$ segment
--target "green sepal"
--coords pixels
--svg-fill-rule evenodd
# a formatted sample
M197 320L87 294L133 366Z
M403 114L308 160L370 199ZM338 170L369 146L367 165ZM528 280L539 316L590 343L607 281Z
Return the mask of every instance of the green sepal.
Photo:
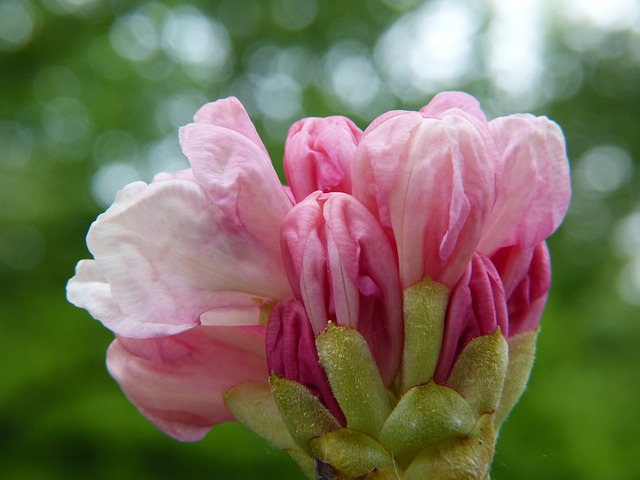
M508 361L508 345L498 328L494 333L474 338L466 346L458 358L447 381L447 385L459 392L471 405L474 411L478 415L496 410L502 396Z
M400 392L404 392L412 386L427 383L433 376L440 353L443 337L445 316L450 293L449 288L426 277L403 291L403 305L405 324L404 348L401 375Z
M538 330L513 336L508 340L509 356L508 365L504 387L500 403L496 411L495 421L497 430L520 398L526 387L530 375L534 360Z
M300 448L307 453L311 453L309 446L309 440L340 428L339 423L317 397L303 385L294 381L272 375L270 379L271 390L283 421L287 428L291 437Z
M285 450L288 455L293 459L306 477L310 480L316 479L314 467L314 459L309 455L298 449L293 449L291 450Z
M320 459L315 459L315 468L316 476L311 478L318 480L397 480L403 477L399 477L399 473L395 467L377 468L370 472L356 477L352 477L331 464Z
M265 383L247 382L234 386L223 393L225 403L236 419L265 440L281 449L292 449L297 447L288 430L281 416L269 386Z
M352 477L368 474L377 468L393 466L393 460L387 450L374 439L368 435L356 430L342 428L311 440L310 445L314 457L330 464L346 474Z
M351 328L336 326L330 321L327 328L316 337L316 343L319 359L327 375L332 391L342 410L347 421L347 426L376 437L391 409L390 397L383 383L376 364L365 340L359 332Z
M332 464L321 459L315 458L314 460L315 480L353 480L353 477L350 476L343 472Z
M451 439L428 447L420 452L406 470L404 480L422 480L427 479L450 480L488 480L491 465L495 449L495 443L494 414L486 414L481 416L468 437L464 438Z
M452 389L444 386L438 385L432 381L427 384L413 387L403 395L385 423L379 437L381 443L387 447L393 454L394 458L402 465L406 465L416 454L427 446L451 438L468 436L476 422L476 417L470 405L459 393Z

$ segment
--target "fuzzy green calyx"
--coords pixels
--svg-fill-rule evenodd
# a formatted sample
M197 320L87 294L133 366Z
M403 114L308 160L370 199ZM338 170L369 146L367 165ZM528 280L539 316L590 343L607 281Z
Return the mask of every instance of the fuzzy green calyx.
M327 327L316 339L316 345L320 362L324 368L334 395L340 406L346 418L348 427L368 434L373 436L377 436L391 409L390 396L385 388L374 359L365 340L357 330L345 327L337 326L330 322Z
M393 454L395 459L401 464L406 464L421 450L426 446L435 444L445 439L463 437L471 431L476 421L475 416L468 402L458 393L450 388L430 382L428 384L412 387L402 396L397 405L386 421L380 434L380 440Z
M508 362L508 345L498 328L494 333L474 338L466 346L458 358L449 377L447 384L461 394L471 405L477 415L493 411L497 408L502 396Z
M450 293L449 288L425 276L423 280L405 289L403 293L403 303L405 330L403 358L401 372L401 380L400 391L404 392L412 386L428 382L433 376L440 353L443 338L445 317Z

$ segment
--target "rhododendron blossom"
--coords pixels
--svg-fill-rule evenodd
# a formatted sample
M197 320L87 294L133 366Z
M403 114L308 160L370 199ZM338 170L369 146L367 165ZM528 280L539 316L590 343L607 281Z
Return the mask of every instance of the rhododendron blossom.
M150 184L135 182L118 193L112 206L91 225L86 241L94 259L81 261L67 287L68 300L92 314L117 335L107 355L107 367L129 398L158 428L181 440L198 440L215 424L236 419L288 452L311 478L379 478L386 470L404 478L440 477L453 467L475 479L487 477L497 431L524 389L531 366L538 327L551 282L549 253L544 240L561 224L570 199L569 172L563 136L558 126L544 117L514 115L487 121L476 99L462 92L441 93L419 112L391 111L374 120L364 132L344 117L308 118L293 124L285 144L284 169L288 185L282 186L263 144L241 103L233 97L205 105L180 132L180 145L192 168L178 172L158 174Z

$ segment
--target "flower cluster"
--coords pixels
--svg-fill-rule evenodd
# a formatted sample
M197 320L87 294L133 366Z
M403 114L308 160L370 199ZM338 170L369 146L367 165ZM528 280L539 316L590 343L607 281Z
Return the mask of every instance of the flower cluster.
M545 240L561 223L570 199L569 174L563 135L556 124L543 117L515 115L487 121L475 98L459 92L441 93L419 112L391 111L378 118L363 132L346 117L306 118L291 126L285 146L284 167L288 186L281 185L264 146L240 101L230 98L205 105L180 132L180 142L191 169L157 175L151 184L132 183L117 194L114 204L92 224L86 241L95 260L81 260L66 290L71 303L86 309L117 335L107 353L107 367L132 402L158 427L179 440L199 440L215 423L238 419L290 453L308 472L321 478L382 477L385 468L405 472L407 479L436 474L454 458L474 456L481 438L491 438L524 389L532 362L536 334L550 284L550 262ZM369 451L363 465L339 460L349 448ZM478 473L466 478L484 478L493 453L492 449Z

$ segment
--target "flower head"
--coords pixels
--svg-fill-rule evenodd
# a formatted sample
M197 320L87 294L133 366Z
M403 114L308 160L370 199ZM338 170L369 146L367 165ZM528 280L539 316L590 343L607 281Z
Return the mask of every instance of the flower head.
M476 99L461 92L441 93L418 112L394 111L381 115L363 132L345 117L303 119L291 127L285 146L284 166L289 187L281 185L266 150L239 100L231 98L205 105L180 133L180 143L192 167L180 172L158 174L150 184L135 182L119 192L113 205L93 223L86 240L94 259L81 261L67 287L68 300L90 312L116 334L107 358L108 368L133 403L162 430L183 441L200 439L211 426L234 417L288 452L307 470L361 478L372 472L405 472L409 478L438 477L454 466L482 479L490 466L497 429L522 393L530 370L538 327L550 285L550 262L545 240L560 224L570 199L569 172L562 133L556 124L543 117L515 115L487 121Z

